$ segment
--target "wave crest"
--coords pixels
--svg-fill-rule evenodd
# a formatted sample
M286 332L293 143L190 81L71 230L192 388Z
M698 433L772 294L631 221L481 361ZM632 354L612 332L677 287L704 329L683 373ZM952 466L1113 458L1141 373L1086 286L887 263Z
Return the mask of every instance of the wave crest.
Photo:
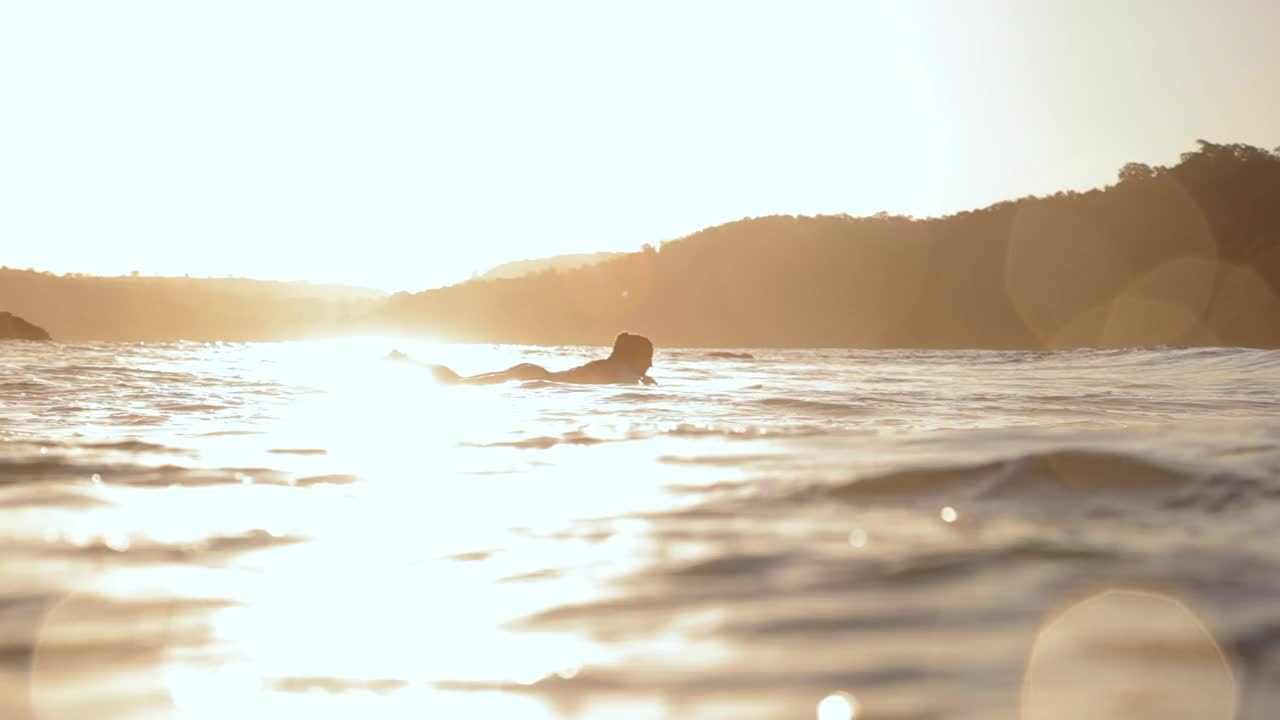
M1037 506L1050 508L1050 503L1080 499L1148 500L1166 508L1194 507L1213 512L1249 502L1263 491L1260 480L1231 472L1184 465L1176 467L1138 455L1086 449L1053 449L980 464L916 468L860 477L854 480L823 488L819 494L832 499L854 502L906 502L944 499L977 502L1034 501Z

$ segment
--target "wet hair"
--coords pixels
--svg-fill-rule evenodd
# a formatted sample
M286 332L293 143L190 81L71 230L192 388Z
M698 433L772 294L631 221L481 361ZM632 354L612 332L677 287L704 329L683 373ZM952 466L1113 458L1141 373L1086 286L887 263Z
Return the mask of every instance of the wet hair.
M652 343L647 337L623 332L616 337L610 357L610 359L620 359L637 372L643 375L652 365L654 348Z

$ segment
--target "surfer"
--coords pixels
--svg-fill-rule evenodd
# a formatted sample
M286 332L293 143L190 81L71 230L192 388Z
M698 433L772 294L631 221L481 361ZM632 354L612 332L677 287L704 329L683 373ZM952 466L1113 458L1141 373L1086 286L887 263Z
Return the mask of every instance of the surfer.
M636 384L657 385L656 381L647 375L652 363L654 349L651 341L643 336L623 332L618 335L608 358L601 360L595 360L568 370L553 372L535 364L523 363L501 371L469 376L461 376L444 365L425 364L437 381L443 384L493 384L516 380L545 380L557 382L588 384ZM409 360L408 356L393 350L390 357L399 360Z

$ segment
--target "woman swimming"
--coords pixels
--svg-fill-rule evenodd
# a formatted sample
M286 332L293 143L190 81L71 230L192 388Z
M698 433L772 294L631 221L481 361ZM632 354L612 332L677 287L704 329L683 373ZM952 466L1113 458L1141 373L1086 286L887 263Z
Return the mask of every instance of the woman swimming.
M437 381L443 384L491 384L517 380L546 380L558 382L592 384L633 384L638 382L648 385L657 385L656 381L646 374L652 363L654 349L651 341L645 337L624 332L618 335L608 358L589 362L581 366L563 371L553 372L535 364L523 363L504 370L471 376L461 376L444 365L426 365ZM392 359L409 359L401 353L392 352Z

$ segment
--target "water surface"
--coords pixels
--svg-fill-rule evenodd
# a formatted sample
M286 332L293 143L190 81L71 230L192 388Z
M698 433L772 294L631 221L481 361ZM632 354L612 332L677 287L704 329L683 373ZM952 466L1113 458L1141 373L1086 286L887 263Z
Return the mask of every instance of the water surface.
M398 339L262 344L0 344L0 718L389 717L652 718L861 718L1274 717L1280 702L1280 554L1274 533L1280 514L1280 352L1226 348L1042 353L813 350L659 350L653 387L580 387L538 382L479 387L437 387L421 369L382 359L394 347L467 374L531 360L559 370L601 353L602 349L435 345Z

